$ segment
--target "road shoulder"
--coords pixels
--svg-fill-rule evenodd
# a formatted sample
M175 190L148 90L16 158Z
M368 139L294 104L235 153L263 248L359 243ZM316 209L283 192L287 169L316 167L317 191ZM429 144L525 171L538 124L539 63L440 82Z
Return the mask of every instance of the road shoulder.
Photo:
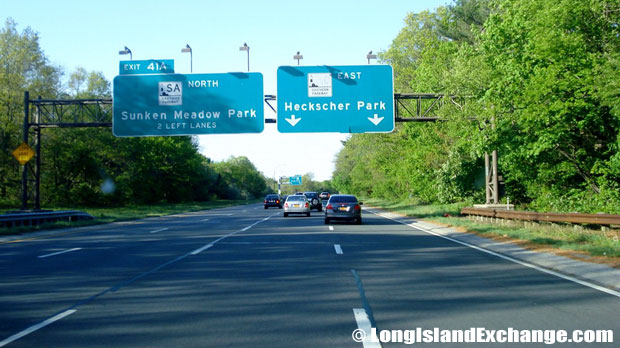
M452 227L448 227L386 211L375 207L366 208L381 214L382 216L396 220L409 226L450 238L468 244L535 265L539 267L599 285L615 291L620 291L620 270L603 264L581 261L558 255L530 250L512 243L502 242L458 230Z

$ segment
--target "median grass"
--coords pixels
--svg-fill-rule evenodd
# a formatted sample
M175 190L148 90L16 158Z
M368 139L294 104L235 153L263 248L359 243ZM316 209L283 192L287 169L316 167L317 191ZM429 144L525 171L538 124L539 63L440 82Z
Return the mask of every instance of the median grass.
M0 228L0 235L6 235L21 234L35 231L57 229L71 227L79 227L110 223L114 222L135 220L150 217L156 217L186 212L206 210L246 204L250 204L259 202L259 200L218 200L214 201L168 204L132 205L118 207L44 207L43 210L78 210L88 213L96 219L72 222L64 221L60 221L52 223L47 223L36 226L22 226L10 228Z
M365 199L365 204L396 212L407 216L419 218L424 220L458 228L459 230L498 240L516 243L530 249L549 251L571 257L605 263L620 268L620 231L616 229L603 230L599 228L557 224L512 222L506 222L505 225L495 223L475 221L460 215L461 207L472 206L470 202L440 205L422 205L410 200L389 201L377 199Z

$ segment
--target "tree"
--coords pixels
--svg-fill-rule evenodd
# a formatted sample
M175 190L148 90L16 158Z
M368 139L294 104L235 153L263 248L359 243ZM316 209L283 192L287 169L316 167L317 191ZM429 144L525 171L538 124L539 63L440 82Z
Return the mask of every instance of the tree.
M237 198L250 199L260 197L266 193L268 189L266 178L256 168L247 157L242 156L240 157L232 157L226 161L214 164L216 171L221 175L220 184L225 184L220 187L220 195L229 198Z
M470 122L472 108L455 108L447 104L441 110L441 116L452 122L431 124L410 124L398 125L394 133L387 135L367 134L351 136L337 158L333 183L342 191L385 198L402 197L412 197L421 202L449 202L466 199L481 189L475 185L481 170L481 151L474 151L479 135L478 124ZM462 0L452 6L439 8L434 12L427 11L407 15L404 27L381 58L394 67L396 92L443 93L447 95L471 95L474 90L477 95L485 89L480 86L485 80L485 74L470 68L470 59L476 52L471 47L490 11L489 1ZM408 109L416 106L405 104Z
M29 90L34 97L39 95L45 98L55 97L60 85L61 69L50 64L40 48L38 34L28 27L20 33L15 22L10 18L5 21L4 28L0 29L0 205L16 205L19 198L19 165L12 157L11 153L20 144L22 137L23 107L24 91Z
M532 202L532 206L538 209L569 210L607 209L609 199L617 203L618 177L612 173L618 149L617 143L620 121L608 99L609 69L614 70L613 58L617 53L618 25L618 2L603 0L579 1L575 0L523 2L514 1L502 1L498 12L490 17L481 38L481 51L492 70L492 78L485 100L490 105L495 121L495 146L501 149L503 169L523 186L521 200Z

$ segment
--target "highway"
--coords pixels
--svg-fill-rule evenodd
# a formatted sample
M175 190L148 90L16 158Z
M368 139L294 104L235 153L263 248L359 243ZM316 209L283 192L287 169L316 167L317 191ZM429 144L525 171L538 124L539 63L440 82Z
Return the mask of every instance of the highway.
M615 342L620 340L620 298L427 233L379 215L370 209L364 210L364 225L337 223L325 226L322 213L312 212L312 217L283 217L280 209L265 210L261 203L101 226L92 229L0 244L0 347L379 347L379 343L357 343L352 338L352 332L364 325L371 325L379 330L413 330L417 329L466 330L470 328L536 330L613 330ZM422 346L480 346L473 343L429 343ZM562 347L614 346L614 344L567 344ZM484 347L504 347L505 343L485 343ZM543 344L517 344L521 347L539 347ZM401 343L382 343L383 347L405 345Z

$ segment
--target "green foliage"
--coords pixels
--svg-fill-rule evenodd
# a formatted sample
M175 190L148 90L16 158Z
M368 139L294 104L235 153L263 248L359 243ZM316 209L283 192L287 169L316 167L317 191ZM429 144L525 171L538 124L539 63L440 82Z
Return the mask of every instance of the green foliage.
M245 156L239 157L232 157L226 161L220 162L215 164L215 170L219 173L218 184L221 191L220 196L231 199L250 199L259 198L265 194L268 190L265 178Z
M11 152L22 142L23 102L25 90L29 90L33 96L54 97L60 85L60 78L62 74L60 68L50 65L39 45L39 36L29 28L20 33L15 22L8 18L0 32L0 205L17 205L19 194L20 167L13 157Z
M471 107L466 108L458 107L446 103L440 111L441 115L452 122L431 124L427 123L410 123L398 126L394 133L386 135L365 134L351 136L337 158L334 182L341 191L381 198L411 198L423 203L460 201L468 197L479 196L480 188L476 183L482 171L479 146L482 142L478 124L469 120L469 113L478 111ZM486 76L471 69L480 67L469 58L476 55L468 43L490 11L483 1L460 1L457 5L447 8L441 8L432 13L427 11L417 14L409 14L405 20L406 26L394 40L389 50L381 54L382 59L394 67L396 92L437 93L471 95L474 88L467 88L473 85L480 89L479 84ZM416 106L406 105L409 110Z
M94 128L46 129L42 131L41 182L42 205L100 206L209 201L219 197L231 199L249 199L261 196L266 190L266 180L247 158L233 158L223 163L215 164L200 154L195 138L182 137L115 138L108 129ZM111 98L111 85L101 72L89 72L81 67L70 74L64 87L61 83L62 69L50 65L38 45L38 35L29 28L19 33L14 22L9 19L0 31L0 150L0 206L13 207L19 206L20 188L20 166L12 157L12 152L22 141L23 104L24 92L29 90L31 97L77 99Z
M337 160L334 181L340 190L381 198L408 197L427 203L446 203L472 199L483 200L484 153L498 149L500 173L506 180L506 194L514 201L538 210L620 213L620 83L620 4L611 0L547 0L533 1L507 0L457 0L452 5L407 16L404 27L381 58L394 67L396 92L439 93L462 96L465 102L458 106L445 102L438 114L448 122L400 125L391 135L354 135L346 143Z
M481 40L481 53L492 70L492 80L485 99L491 105L496 116L495 145L503 156L502 170L517 178L522 188L516 198L539 209L591 211L595 207L603 206L596 201L613 198L620 182L615 174L620 117L613 111L618 102L608 99L614 96L609 87L614 85L606 74L616 69L613 57L618 55L618 44L611 44L618 39L618 4L610 1L598 0L586 1L567 0L530 2L510 1L502 2L498 13L490 17ZM617 208L605 211L619 212ZM620 202L614 199L615 207Z

